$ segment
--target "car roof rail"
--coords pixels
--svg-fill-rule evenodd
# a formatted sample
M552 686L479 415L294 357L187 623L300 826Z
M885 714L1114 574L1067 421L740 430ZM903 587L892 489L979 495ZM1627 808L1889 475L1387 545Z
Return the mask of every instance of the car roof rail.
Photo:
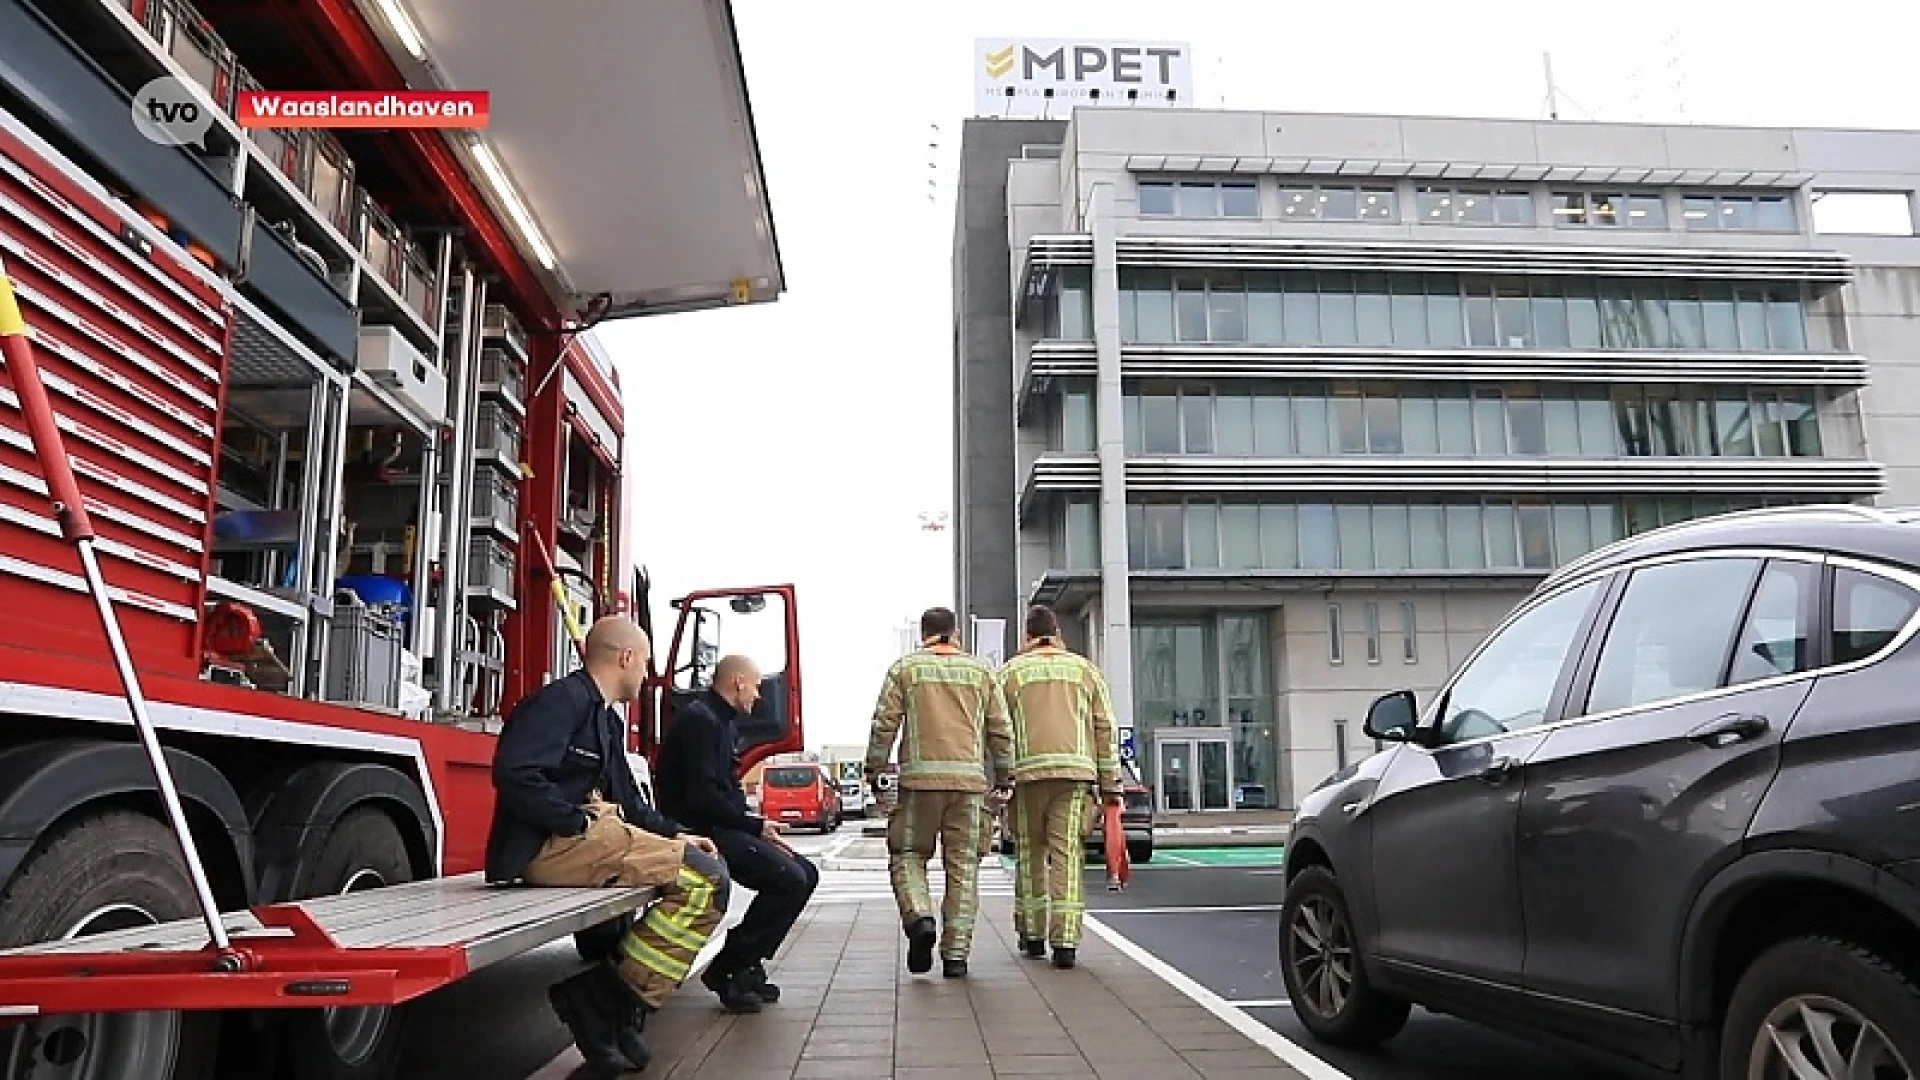
M1920 508L1906 508L1907 517L1895 517L1896 512L1849 503L1803 504L1746 509L1678 522L1628 536L1575 559L1554 571L1541 583L1541 589L1567 579L1609 558L1617 551L1653 538L1668 536L1732 521L1744 521L1767 518L1840 519L1877 523L1902 524L1920 521Z

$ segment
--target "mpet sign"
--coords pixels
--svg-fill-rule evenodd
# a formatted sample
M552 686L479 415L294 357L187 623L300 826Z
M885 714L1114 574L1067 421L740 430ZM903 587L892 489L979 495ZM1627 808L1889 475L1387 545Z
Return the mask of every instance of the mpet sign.
M1090 42L1078 39L978 39L975 46L976 80L976 112L985 117L1066 118L1075 105L1130 107L1185 107L1191 100L1191 48L1185 43L1151 42Z

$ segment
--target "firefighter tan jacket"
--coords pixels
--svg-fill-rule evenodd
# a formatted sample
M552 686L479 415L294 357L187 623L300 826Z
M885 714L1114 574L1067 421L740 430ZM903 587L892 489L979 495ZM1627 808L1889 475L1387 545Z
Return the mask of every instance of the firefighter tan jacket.
M984 662L950 645L932 644L905 655L889 668L874 714L865 765L869 771L885 767L898 740L900 789L982 792L1009 779L1012 745L1006 707L993 672Z
M1104 676L1092 662L1045 639L1009 660L1001 671L1001 684L1012 723L1014 739L1014 777L1016 783L1050 779L1097 781L1104 794L1115 795L1122 793L1118 772L1118 753L1111 700Z

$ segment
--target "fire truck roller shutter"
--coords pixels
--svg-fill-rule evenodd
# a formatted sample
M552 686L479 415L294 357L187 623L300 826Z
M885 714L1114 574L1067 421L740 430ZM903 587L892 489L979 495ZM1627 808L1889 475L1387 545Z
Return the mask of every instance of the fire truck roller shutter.
M197 905L172 832L159 816L144 750L133 744L77 739L33 743L0 753L0 947L192 917ZM0 1065L12 1075L32 1075L32 1063L57 1048L82 1048L81 1069L104 1080L201 1080L211 1070L222 1031L218 1014L149 1013L84 1015L42 1019L0 1034ZM201 757L168 747L165 752L219 903L229 911L246 905L253 891L250 841L242 803L222 775Z
M295 900L381 887L434 876L435 837L431 814L420 786L407 774L383 764L360 762L321 762L302 766L271 786L254 821L262 897L269 901ZM298 1010L276 1018L285 1024L277 1043L292 1080L380 1080L391 1075L403 1045L404 1008Z

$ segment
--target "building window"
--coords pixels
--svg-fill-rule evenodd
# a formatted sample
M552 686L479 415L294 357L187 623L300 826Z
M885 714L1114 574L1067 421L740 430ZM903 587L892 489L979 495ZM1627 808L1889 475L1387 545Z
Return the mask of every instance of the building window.
M1561 227L1583 227L1663 230L1668 228L1664 197L1659 193L1556 191L1552 196L1554 225Z
M1091 570L1100 568L1099 531L1099 511L1097 502L1091 498L1074 498L1067 502L1063 521L1064 543L1057 549L1064 558L1063 568L1071 570Z
M1329 659L1332 664L1344 664L1344 634L1341 606L1337 603L1330 603L1327 609L1329 644Z
M1493 278L1476 275L1282 272L1184 274L1128 269L1120 280L1121 335L1126 344L1249 343L1260 345L1431 348L1796 352L1836 350L1833 332L1822 330L1819 342L1810 342L1807 309L1814 300L1800 287L1747 285L1720 281L1563 279L1543 275Z
M1798 224L1792 197L1788 195L1736 195L1688 194L1683 197L1683 222L1689 231L1734 231L1797 232Z
M1466 225L1533 226L1535 222L1533 197L1527 190L1441 187L1422 187L1417 190L1419 221L1424 224Z
M1228 218L1258 219L1259 215L1258 183L1252 180L1205 181L1201 180L1142 180L1138 182L1139 212L1143 217Z
M1060 424L1057 448L1068 453L1091 453L1096 449L1095 436L1094 401L1091 390L1076 389L1063 392L1060 397Z
M1045 322L1045 334L1050 339L1085 341L1093 338L1091 288L1091 270L1087 267L1062 267L1054 293L1048 300Z
M1710 457L1817 457L1823 455L1816 391L1796 388L1758 389L1623 384L1614 386L1518 383L1468 385L1421 383L1256 384L1250 389L1210 393L1200 388L1149 388L1124 396L1128 454L1251 457L1401 456ZM1093 436L1067 424L1063 429L1088 446ZM1063 414L1076 407L1064 399Z
M1336 759L1336 771L1346 769L1349 763L1348 730L1348 721L1342 717L1336 717L1333 721L1333 734Z
M1284 221L1314 220L1342 222L1391 222L1397 220L1397 193L1393 187L1342 185L1283 185L1280 189L1280 212Z
M1916 236L1916 217L1912 193L1904 191L1838 191L1816 190L1811 193L1812 230L1818 234L1905 236Z
M1134 570L1240 572L1253 571L1540 572L1630 535L1700 517L1769 505L1831 501L1831 497L1810 495L1800 498L1674 496L1609 499L1488 498L1438 502L1383 500L1333 503L1200 498L1128 505L1129 564ZM1403 658L1417 662L1413 608L1402 611ZM1368 611L1369 657L1381 652L1379 615ZM1335 605L1329 607L1329 629L1338 652L1340 619ZM1095 540L1076 541L1085 560L1096 558ZM1089 500L1084 511L1088 534L1095 530L1097 517Z
M1382 657L1381 630L1381 622L1379 606L1376 602L1366 602L1365 607L1365 626L1367 663L1372 664L1380 664Z
M1402 601L1400 605L1402 626L1402 647L1403 663L1414 664L1418 662L1418 642L1416 622L1417 604L1412 601Z

